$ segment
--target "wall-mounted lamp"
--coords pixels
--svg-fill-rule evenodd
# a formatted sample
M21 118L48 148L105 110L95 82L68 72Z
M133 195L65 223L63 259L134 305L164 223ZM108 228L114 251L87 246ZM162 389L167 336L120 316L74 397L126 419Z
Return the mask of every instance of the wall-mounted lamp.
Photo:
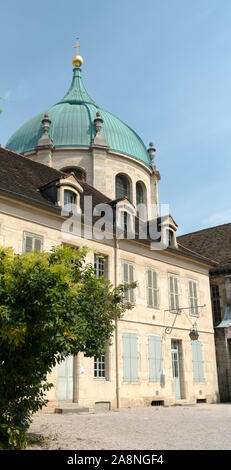
M198 331L197 330L197 324L196 322L192 323L189 317L185 311L185 310L189 310L195 311L195 307L197 309L206 307L206 304L203 305L194 307L188 307L180 308L176 309L164 310L164 313L169 312L174 313L175 311L175 315L172 326L170 327L165 327L165 330L164 330L166 334L171 334L172 331L176 322L177 316L182 313L186 316L189 321L191 325L189 336L192 341L196 341L198 339L199 335Z

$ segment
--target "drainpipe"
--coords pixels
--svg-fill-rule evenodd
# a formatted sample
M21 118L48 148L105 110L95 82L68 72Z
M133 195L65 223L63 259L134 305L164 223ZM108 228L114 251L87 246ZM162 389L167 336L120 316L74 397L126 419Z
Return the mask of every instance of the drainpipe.
M118 321L116 318L115 323L115 344L116 364L116 400L117 408L120 408L120 397L119 378L119 356L118 354L119 348ZM117 279L118 275L117 270L118 264L117 259L118 261L118 242L115 235L114 240L114 286L117 287Z

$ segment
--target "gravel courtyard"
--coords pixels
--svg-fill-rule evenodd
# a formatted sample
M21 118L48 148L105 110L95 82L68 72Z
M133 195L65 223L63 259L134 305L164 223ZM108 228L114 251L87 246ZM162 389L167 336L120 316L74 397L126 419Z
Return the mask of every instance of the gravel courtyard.
M220 450L231 449L231 404L199 404L194 406L156 407L124 409L102 413L82 414L39 414L35 416L29 431L28 449L46 449L103 450L114 450L118 449L129 450L151 450L160 449L164 450L185 449Z

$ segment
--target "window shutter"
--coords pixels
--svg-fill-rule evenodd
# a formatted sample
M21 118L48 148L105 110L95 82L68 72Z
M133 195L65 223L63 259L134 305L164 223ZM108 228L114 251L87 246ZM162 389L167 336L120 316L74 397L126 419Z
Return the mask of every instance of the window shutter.
M147 299L148 307L152 307L153 305L152 287L152 273L151 269L147 269Z
M130 362L130 342L129 335L127 334L123 334L123 380L126 381L130 381L131 372L130 367L131 367Z
M149 381L152 382L159 382L161 381L162 371L162 338L157 336L149 336L148 338L149 352Z
M204 375L204 369L203 354L202 350L203 346L201 342L199 341L193 341L192 344L192 355L193 363L194 377L194 381L197 382L201 382L205 380Z
M128 263L124 262L123 262L123 281L124 283L128 283L129 282L128 271ZM126 291L124 293L124 298L127 302L129 299L129 293L130 292Z
M129 264L129 281L130 283L134 281L134 266L131 264ZM131 303L135 303L135 289L130 289L129 291L130 297L130 301Z
M33 238L29 236L25 236L25 245L24 252L27 253L32 251L33 249Z
M41 250L42 244L40 239L35 239L34 242L34 248L36 252L40 252Z
M137 337L135 334L131 334L130 337L130 341L131 359L131 381L134 382L138 381L138 352Z
M138 352L137 339L137 335L133 334L132 334L127 333L123 334L123 379L124 381L133 382L138 381Z

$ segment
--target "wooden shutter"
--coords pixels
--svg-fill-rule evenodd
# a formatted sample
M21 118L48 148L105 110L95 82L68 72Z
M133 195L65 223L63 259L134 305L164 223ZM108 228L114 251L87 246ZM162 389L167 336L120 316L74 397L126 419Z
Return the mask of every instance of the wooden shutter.
M134 266L131 264L129 264L129 281L130 283L134 281ZM135 302L135 289L130 289L129 292L130 301L133 305Z
M122 264L123 278L123 282L126 283L130 283L134 281L135 277L135 269L133 264L125 261L124 260ZM135 289L130 289L124 293L124 299L134 304L136 296L135 295Z
M42 244L41 239L35 238L34 241L34 248L36 252L40 252L42 247Z
M148 337L149 357L149 381L152 382L160 382L163 371L162 368L162 338L157 336L150 336Z
M178 283L178 278L176 277L174 277L174 285L175 301L175 308L178 309L179 307L179 298Z
M148 268L147 271L147 303L149 307L159 308L158 307L158 300L157 277L157 273L154 269L150 268Z
M147 302L149 307L153 307L152 283L153 281L152 275L152 271L151 269L147 269Z
M123 263L123 281L124 283L128 283L129 282L128 267L128 263L124 262ZM124 294L124 298L127 302L129 299L129 295L128 291L125 291Z
M192 341L192 357L193 361L194 381L197 382L202 382L205 380L204 373L203 350L202 352L203 347L202 343L199 341Z
M137 335L135 334L124 333L123 336L123 380L129 382L134 382L138 381L138 352L137 339Z
M169 278L169 297L170 309L174 309L175 307L174 290L174 281L173 276L170 275Z
M137 382L138 380L138 352L137 335L133 334L131 334L130 337L130 342L131 360L131 381L133 382Z

